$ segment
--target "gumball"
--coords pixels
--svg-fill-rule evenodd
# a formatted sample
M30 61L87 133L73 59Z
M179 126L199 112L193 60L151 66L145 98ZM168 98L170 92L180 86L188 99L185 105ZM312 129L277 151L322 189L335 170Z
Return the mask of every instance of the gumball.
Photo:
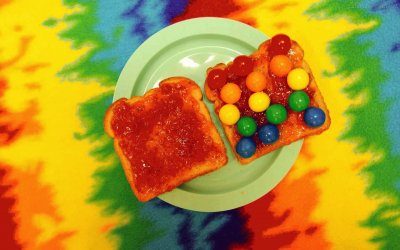
M287 75L291 70L292 68L292 64L290 60L287 56L283 55L277 55L272 58L269 65L271 73L279 77L283 77Z
M241 157L246 158L253 156L256 151L256 144L252 138L248 137L242 137L236 145L236 151Z
M326 116L323 110L319 108L313 107L309 107L311 108L307 108L304 113L304 120L307 125L311 127L319 127L324 124L326 117Z
M296 91L289 95L288 102L289 106L293 111L300 112L306 109L308 106L310 102L310 99L308 95L303 91Z
M270 103L270 99L268 95L266 93L262 92L256 92L251 95L248 101L248 102L250 109L254 111L255 112L260 112L265 111L268 107Z
M272 144L278 140L280 135L278 128L274 125L270 124L268 124L263 126L259 129L258 134L259 138L263 144Z
M237 129L240 135L248 137L248 136L252 136L256 131L257 130L257 126L256 122L253 118L246 116L242 117L241 117L237 123Z
M279 124L285 121L287 117L287 112L284 106L280 104L272 104L266 111L266 117L269 122L273 124Z
M210 71L207 76L206 81L211 90L220 88L226 83L227 79L227 74L225 70L219 69L214 69Z
M235 58L231 66L231 69L233 73L239 76L245 76L252 72L253 70L254 63L252 59L252 58L243 55Z
M231 104L235 103L240 100L241 95L241 91L240 87L236 84L232 83L226 83L222 88L220 93L221 97L222 100L226 103Z
M287 35L283 34L278 34L273 37L272 36L271 43L269 49L269 53L271 56L280 55L286 55L290 49L291 47L291 40Z
M227 125L232 125L236 123L239 120L240 116L240 112L238 108L235 105L231 104L226 104L220 109L219 113L219 117L222 123L226 124Z
M308 86L309 82L309 76L307 72L303 69L301 68L297 68L290 71L287 77L287 81L290 88L294 90L300 90L304 89Z
M262 73L257 71L253 71L247 76L246 80L246 84L247 88L254 92L258 92L264 90L267 86L267 81L265 75Z

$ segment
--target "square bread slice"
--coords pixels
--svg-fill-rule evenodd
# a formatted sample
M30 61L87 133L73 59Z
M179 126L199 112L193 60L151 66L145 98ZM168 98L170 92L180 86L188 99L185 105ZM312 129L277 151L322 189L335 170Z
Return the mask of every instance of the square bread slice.
M114 139L114 147L120 159L129 183L138 200L147 201L163 193L167 192L192 179L218 169L225 165L227 161L226 151L223 142L212 121L209 113L202 99L202 92L198 85L192 80L182 77L173 77L161 81L158 88L149 90L143 97L135 96L129 99L123 98L113 103L106 113L104 121L105 132Z
M233 83L239 86L241 91L240 98L234 105L238 108L241 117L246 116L252 117L256 121L257 127L257 131L250 138L255 142L256 148L255 153L248 157L243 157L236 151L236 146L243 136L238 132L237 124L232 124L228 125L221 122L225 133L237 158L242 164L246 164L272 151L306 137L319 134L328 129L330 125L330 121L329 112L310 68L304 58L304 51L295 40L291 40L290 49L286 55L290 60L292 65L292 69L301 68L305 70L309 77L308 85L303 91L307 94L310 100L309 107L314 107L323 111L325 115L325 120L323 124L317 127L308 126L304 120L305 111L297 112L291 110L288 104L288 96L295 91L288 86L286 76L278 77L271 72L270 64L272 57L269 53L269 48L271 45L271 40L267 40L260 45L257 51L248 56L252 61L251 72L261 72L265 78L266 86L261 92L266 93L270 99L270 105L275 104L280 104L284 106L287 111L287 119L282 123L276 125L280 134L278 140L271 144L265 144L261 142L258 133L260 127L270 123L266 117L265 111L259 112L255 112L249 108L249 98L254 92L249 89L246 84L247 75L236 75L233 63L235 60L227 64L220 63L207 70L207 76L205 84L205 93L207 98L214 103L214 109L217 115L220 115L221 108L227 103L222 100L221 91L224 85L215 87L210 87L209 77L226 79L223 84L229 83ZM214 69L221 69L225 75L224 77L218 75L214 72L210 74Z

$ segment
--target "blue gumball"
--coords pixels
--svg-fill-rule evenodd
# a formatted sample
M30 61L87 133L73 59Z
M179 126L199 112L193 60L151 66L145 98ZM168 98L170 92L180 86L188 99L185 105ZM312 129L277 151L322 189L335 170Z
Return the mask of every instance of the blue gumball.
M244 158L248 158L255 154L256 149L256 145L255 141L251 138L247 137L243 137L237 144L236 147L236 151L240 156Z
M326 117L326 116L323 110L319 108L312 107L306 109L304 115L304 120L307 125L311 127L319 127L324 124Z
M275 125L269 124L263 126L259 129L258 134L259 138L263 144L272 144L276 142L279 138L280 134L278 129Z

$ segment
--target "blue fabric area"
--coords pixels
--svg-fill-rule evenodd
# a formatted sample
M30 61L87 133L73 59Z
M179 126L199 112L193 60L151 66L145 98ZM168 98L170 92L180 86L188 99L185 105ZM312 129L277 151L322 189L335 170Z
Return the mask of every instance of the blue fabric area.
M369 52L372 54L381 58L382 66L388 77L387 81L382 85L381 92L381 101L388 101L389 109L383 116L387 125L386 131L391 139L393 144L391 153L395 155L400 155L400 128L399 124L400 118L400 90L399 86L400 52L400 0L391 0L387 1L383 0L379 1L369 0L363 2L363 7L369 9L380 16L381 22L373 32L363 35L363 41L376 41L371 48ZM394 25L396 23L399 25Z
M110 59L113 61L111 71L120 72L130 56L148 36L166 26L164 21L161 22L146 20L146 14L138 14L136 18L130 18L123 14L141 4L142 1L134 1L133 2L121 0L112 1L100 0L98 3L97 15L98 15L95 32L102 35L102 37L107 44L107 48L95 54L92 59L94 61L100 61ZM148 23L147 30L140 30L139 27L143 26L143 23ZM161 16L160 9L154 9L152 13L159 13ZM139 9L137 10L146 13L146 8L144 6L143 10ZM133 34L132 30L138 31ZM149 3L154 1L143 1ZM147 19L152 19L150 16Z
M248 239L248 234L243 227L245 220L240 214L238 210L233 210L225 212L213 213L205 213L189 211L172 206L158 199L146 203L141 210L141 217L147 218L153 220L154 224L154 230L158 231L161 230L165 232L163 236L147 245L146 249L165 249L166 245L170 249L227 249L233 244L245 243Z
M131 54L150 36L168 25L173 18L183 12L188 1L147 1L141 0L129 1L119 0L113 1L99 0L97 4L98 8L97 12L98 20L95 28L95 32L101 34L103 39L108 45L107 49L99 52L91 59L94 61L101 61L107 59L112 59L113 63L112 68L113 71L120 72Z

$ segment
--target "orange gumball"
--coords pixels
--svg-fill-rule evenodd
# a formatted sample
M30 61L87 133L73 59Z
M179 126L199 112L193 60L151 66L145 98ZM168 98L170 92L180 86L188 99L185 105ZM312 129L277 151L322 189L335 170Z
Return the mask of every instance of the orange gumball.
M263 90L267 87L267 81L265 75L262 73L257 71L253 71L247 76L246 80L246 84L247 88L254 92L259 92Z
M231 104L235 103L240 100L241 95L241 91L240 87L236 84L232 83L226 83L222 88L220 93L221 97L222 100L226 103Z
M290 71L292 68L292 64L290 60L287 56L283 55L276 55L278 56L274 56L270 62L270 69L271 73L279 77L283 77L287 75Z

